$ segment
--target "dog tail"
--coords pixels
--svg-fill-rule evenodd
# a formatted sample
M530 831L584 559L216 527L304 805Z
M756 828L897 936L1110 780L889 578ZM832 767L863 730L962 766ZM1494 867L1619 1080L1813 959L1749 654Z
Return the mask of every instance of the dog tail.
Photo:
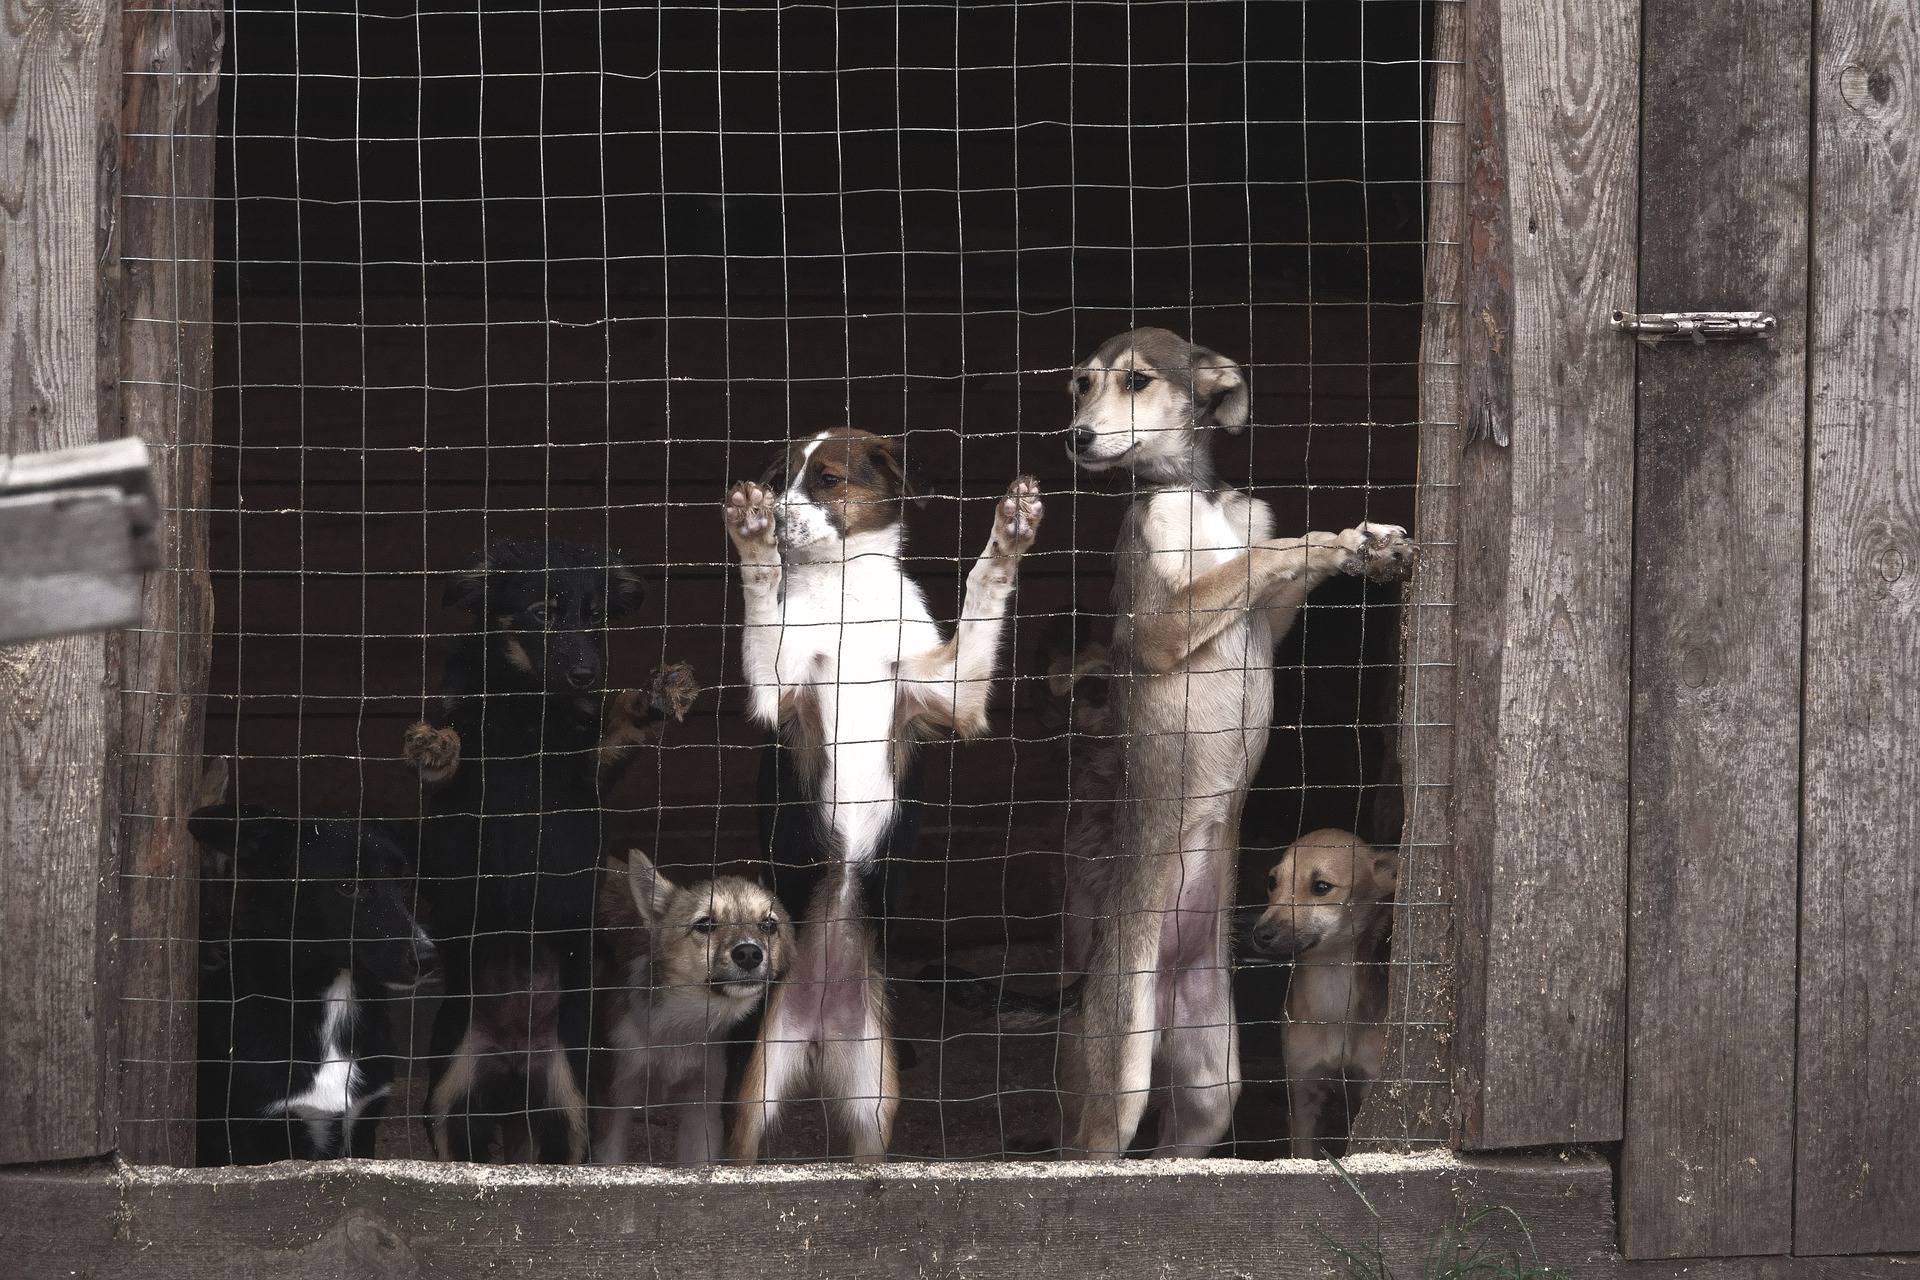
M994 1017L1004 1029L1016 1031L1037 1031L1051 1028L1080 1007L1085 977L1046 993L1026 993L1008 987L1003 979L989 978L957 966L936 963L923 969L914 981L924 989L936 992L956 1007Z

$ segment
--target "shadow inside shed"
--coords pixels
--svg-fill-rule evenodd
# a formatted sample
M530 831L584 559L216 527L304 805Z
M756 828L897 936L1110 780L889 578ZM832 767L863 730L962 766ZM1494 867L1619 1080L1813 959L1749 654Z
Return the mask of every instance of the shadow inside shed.
M1412 520L1422 290L1426 68L1421 0L1346 5L1193 3L493 8L361 5L357 14L238 8L230 16L219 160L212 560L217 601L207 751L227 759L236 796L295 813L413 818L420 790L398 742L438 689L440 652L460 617L441 605L442 575L495 537L549 535L617 546L655 588L646 613L612 635L612 682L642 687L659 663L688 660L709 692L626 782L608 815L610 848L640 845L669 867L742 870L758 860L755 784L762 733L746 722L738 659L739 600L717 507L729 480L760 475L779 441L842 423L905 436L908 467L925 500L908 515L911 569L947 620L1008 479L1033 472L1048 493L1049 518L1023 576L1003 695L986 738L928 746L923 834L889 942L903 972L944 956L1043 987L1057 960L1068 741L1048 716L1043 652L1071 614L1105 615L1123 483L1075 474L1060 445L1068 367L1114 331L1160 323L1241 361L1253 386L1254 427L1214 442L1221 475L1272 503L1280 532ZM1341 579L1321 589L1277 655L1273 737L1247 810L1241 903L1259 902L1272 851L1316 826L1347 826L1382 844L1398 839L1396 592ZM1020 1040L912 994L900 1014L917 1051L894 1151L917 1157L996 1157L1051 1125L1052 1041ZM1240 982L1249 1080L1279 1076L1274 970L1250 970ZM1250 1153L1284 1129L1273 1096L1244 1103L1237 1133ZM383 1130L383 1152L416 1147L419 1126L401 1119ZM784 1154L824 1151L802 1115Z

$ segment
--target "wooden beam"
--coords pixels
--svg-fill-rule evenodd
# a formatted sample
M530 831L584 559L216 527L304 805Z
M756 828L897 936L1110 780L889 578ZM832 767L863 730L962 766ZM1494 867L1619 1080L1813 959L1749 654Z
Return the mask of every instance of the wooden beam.
M1459 1142L1474 1149L1618 1139L1620 1135L1627 835L1626 780L1634 355L1608 330L1611 311L1634 291L1640 5L1634 0L1553 0L1524 4L1474 0L1468 28L1474 80L1469 114L1468 423L1486 427L1465 449L1461 474L1461 584L1457 609L1455 845L1460 857L1456 1087ZM1508 356L1506 376L1472 373L1473 360ZM1510 422L1510 447L1499 444L1499 423Z
M1805 1254L1920 1248L1920 1072L1920 983L1913 972L1920 935L1920 789L1920 627L1920 352L1915 329L1920 303L1920 19L1909 0L1860 0L1818 7L1816 55L1813 285L1810 330L1811 435L1809 456L1795 1248Z
M12 647L0 654L0 1163L80 1157L111 1150L115 1142L114 1059L116 880L106 767L115 739L110 700L113 677L104 636L91 634ZM0 18L8 35L0 69L0 408L0 452L21 453L90 444L115 413L117 322L113 317L117 112L119 56L118 3L78 0L57 7L6 0Z
M1413 1274L1443 1228L1481 1209L1505 1205L1552 1257L1575 1261L1610 1251L1609 1170L1593 1159L1469 1163L1447 1157L1358 1156L1347 1166L1365 1201L1323 1162L1133 1161L1094 1168L1072 1164L894 1164L866 1172L844 1164L691 1174L637 1167L564 1169L381 1162L288 1163L255 1170L61 1169L0 1174L0 1193L11 1209L0 1221L0 1247L24 1275L56 1274L77 1262L96 1274L217 1277L460 1276L535 1273L577 1277L782 1275L831 1278L1024 1276L1039 1280L1125 1274L1286 1276L1329 1274L1336 1244L1379 1255L1395 1274ZM1492 1229L1496 1240L1526 1258L1527 1240L1503 1213Z
M161 567L145 579L145 628L119 638L123 754L118 776L126 960L121 1011L121 1152L137 1162L191 1164L194 1151L198 904L198 857L185 825L200 783L203 717L211 649L212 600L207 557L212 392L212 280L215 138L224 17L218 0L150 0L125 16L121 247L123 260L121 353L123 430L152 446L155 499L165 512Z
M1812 12L1801 0L1754 0L1735 9L1650 4L1643 39L1646 101L1664 104L1707 92L1730 109L1708 113L1649 110L1643 125L1639 311L1766 309L1779 319L1771 339L1698 345L1682 340L1642 349L1638 359L1632 763L1632 852L1626 1126L1621 1188L1623 1251L1637 1258L1790 1252L1796 941L1807 260L1808 105Z
M1442 0L1433 11L1433 81L1429 128L1427 257L1421 358L1419 467L1414 532L1422 559L1404 592L1399 652L1403 671L1398 742L1403 793L1402 862L1391 955L1387 1054L1378 1084L1355 1121L1355 1139L1365 1147L1403 1148L1446 1140L1453 1116L1447 1043L1454 1019L1452 806L1454 602L1458 579L1457 473L1461 440L1462 295L1465 255L1466 86L1467 6L1460 0Z

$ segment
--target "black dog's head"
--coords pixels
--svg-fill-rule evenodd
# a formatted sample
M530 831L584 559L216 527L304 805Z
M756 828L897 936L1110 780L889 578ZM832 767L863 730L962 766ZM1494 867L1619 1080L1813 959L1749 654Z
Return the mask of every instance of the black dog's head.
M411 869L399 844L377 823L338 819L295 819L260 807L227 803L200 809L189 820L190 832L209 854L202 895L225 895L232 902L231 938L285 943L295 964L350 970L369 981L400 989L414 986L432 964L434 951L409 910L413 892Z
M637 572L621 564L619 554L564 541L513 540L496 543L453 577L443 603L471 611L492 652L507 669L524 677L543 693L564 694L589 692L602 686L605 672L605 622L619 618L645 601L645 587Z

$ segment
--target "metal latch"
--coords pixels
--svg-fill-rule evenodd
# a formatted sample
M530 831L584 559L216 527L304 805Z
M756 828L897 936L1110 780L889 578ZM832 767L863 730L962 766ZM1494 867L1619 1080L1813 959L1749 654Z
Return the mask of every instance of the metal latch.
M1770 336L1778 326L1774 315L1755 311L1632 313L1615 310L1611 325L1616 332L1632 334L1642 342L1654 344L1673 336L1689 337L1698 346L1711 339L1722 340Z

